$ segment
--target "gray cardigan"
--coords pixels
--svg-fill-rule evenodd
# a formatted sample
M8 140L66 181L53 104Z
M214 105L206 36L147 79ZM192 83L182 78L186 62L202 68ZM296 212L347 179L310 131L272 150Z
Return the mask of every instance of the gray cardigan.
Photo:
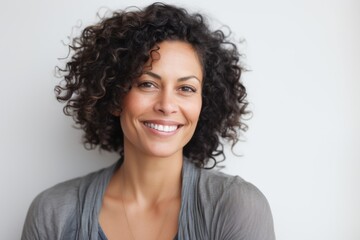
M188 161L184 160L182 175L182 193L181 208L179 217L178 240L274 240L275 237L271 212L267 201L263 194L253 185L236 176L230 176L215 170L207 170L198 168ZM30 207L26 218L22 234L22 240L88 240L98 240L99 232L98 214L102 204L102 197L113 173L120 165L121 161L111 166L83 177L64 182L44 191L35 198Z

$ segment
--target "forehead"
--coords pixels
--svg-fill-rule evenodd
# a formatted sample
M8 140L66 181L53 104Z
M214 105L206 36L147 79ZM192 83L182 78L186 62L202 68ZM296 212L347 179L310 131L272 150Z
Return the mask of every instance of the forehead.
M164 70L163 68L171 69L176 72L181 70L185 72L188 71L198 75L202 77L202 65L197 52L192 45L186 42L177 40L168 40L160 43L153 47L150 55L151 57L148 63L144 66L144 71L153 70Z

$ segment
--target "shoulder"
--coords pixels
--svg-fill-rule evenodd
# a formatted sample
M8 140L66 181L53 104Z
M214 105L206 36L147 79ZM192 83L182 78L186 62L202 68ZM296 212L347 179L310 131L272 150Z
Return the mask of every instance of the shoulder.
M23 230L22 239L36 239L40 238L51 239L59 239L54 236L60 236L63 229L76 221L76 218L79 214L81 202L90 186L98 178L102 175L105 169L103 169L89 174L85 176L69 180L58 184L40 193L32 202L28 211Z
M266 198L263 194L257 187L238 176L231 176L215 170L201 170L199 182L199 191L204 207L205 212L211 219L209 226L210 231L213 236L216 235L215 239L225 239L223 235L233 236L227 239L249 239L256 240L275 239L274 235L273 222L270 207Z
M79 198L81 189L86 189L101 172L102 171L98 171L89 174L85 176L76 178L62 182L51 187L42 192L33 200L32 204L38 211L38 212L46 215L59 213L70 212L76 207Z
M199 183L200 187L199 189L203 196L205 196L209 201L221 198L226 194L232 196L239 198L240 197L245 199L250 197L262 200L266 200L264 196L257 187L238 176L234 176L230 175L224 173L213 169L209 170L202 169L200 174Z

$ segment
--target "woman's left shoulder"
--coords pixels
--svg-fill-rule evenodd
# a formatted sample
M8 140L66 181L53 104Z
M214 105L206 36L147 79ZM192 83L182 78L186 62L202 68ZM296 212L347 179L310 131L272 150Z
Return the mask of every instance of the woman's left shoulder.
M203 189L204 191L203 193L214 199L215 198L220 198L225 195L234 197L238 199L241 198L252 198L252 200L257 199L266 201L265 197L262 193L256 186L240 177L241 176L236 176L230 175L214 169L209 170L201 170L199 185L202 186L198 189Z
M200 176L198 189L204 210L205 214L211 219L209 228L216 239L234 239L271 240L275 239L272 215L269 204L265 196L256 186L249 182L238 176L233 176L214 170L202 170ZM229 238L222 238L225 236L232 236Z

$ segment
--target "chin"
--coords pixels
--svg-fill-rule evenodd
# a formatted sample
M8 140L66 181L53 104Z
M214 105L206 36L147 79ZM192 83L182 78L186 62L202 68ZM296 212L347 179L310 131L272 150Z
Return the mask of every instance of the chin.
M149 153L149 155L157 158L170 158L175 156L179 156L179 153L177 152L173 152L163 151L161 152L153 152ZM182 150L181 153L182 155Z
M155 148L157 147L153 147L150 149L148 149L147 154L149 156L151 156L159 158L169 158L177 156L182 156L182 148L180 149L171 149L171 147L161 147Z

